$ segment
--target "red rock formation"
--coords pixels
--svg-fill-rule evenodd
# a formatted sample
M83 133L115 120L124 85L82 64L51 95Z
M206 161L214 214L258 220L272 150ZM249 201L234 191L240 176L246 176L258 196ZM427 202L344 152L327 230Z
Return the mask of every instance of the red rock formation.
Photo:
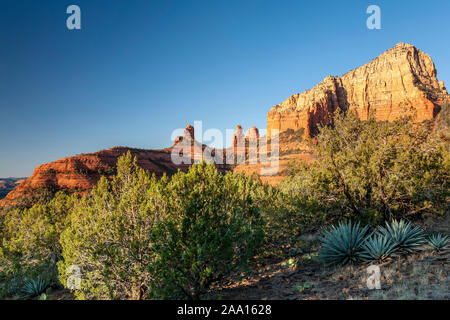
M259 132L257 128L253 126L253 127L249 128L247 132L246 140L248 159L250 164L256 164L258 160L260 136L259 137Z
M245 137L243 129L241 125L237 125L236 128L235 132L233 136L233 147L235 148L243 145L244 141L245 141Z
M245 137L243 129L241 125L237 125L236 128L235 134L233 136L233 140L232 144L234 159L234 163L241 163L245 161Z
M259 130L255 127L254 126L248 129L246 139L251 142L254 141L258 141L260 137L259 132Z
M133 157L137 157L137 164L144 169L149 171L160 177L164 174L172 175L179 169L186 172L191 164L174 164L171 159L171 152L173 147L167 149L157 150L147 150L122 147L117 147L111 149L103 150L95 153L79 155L61 159L54 162L42 165L36 168L32 176L24 181L7 195L5 199L0 200L0 207L9 205L14 203L14 201L32 191L41 188L50 188L54 190L63 190L71 192L83 192L89 190L95 186L102 175L109 177L113 176L116 172L116 162L120 156L130 151ZM229 169L224 165L217 165L219 170L224 172Z
M195 140L194 130L194 126L193 128L190 124L184 129L183 137L188 140Z
M412 45L400 43L369 63L347 73L340 78L329 76L312 89L300 94L296 94L271 109L268 114L267 127L269 137L273 128L282 132L289 129L298 130L304 127L306 136L310 137L317 132L319 126L332 122L335 110L339 108L345 111L349 109L355 110L361 119L367 119L369 112L374 111L376 118L381 121L391 121L403 115L416 114L416 121L433 119L439 111L442 104L450 99L442 81L438 83L436 70L432 58Z

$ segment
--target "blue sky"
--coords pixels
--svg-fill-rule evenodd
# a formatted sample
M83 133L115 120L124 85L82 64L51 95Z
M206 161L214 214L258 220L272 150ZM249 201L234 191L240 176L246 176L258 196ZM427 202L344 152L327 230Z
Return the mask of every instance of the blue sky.
M399 42L411 43L432 56L437 68L439 80L450 81L450 49L448 15L450 11L450 0L410 1L340 1L210 0L206 1L92 0L49 1L45 0L2 0L0 4L0 177L29 176L37 165L75 154L91 152L120 145L143 148L160 148L169 146L172 131L202 119L204 129L213 128L224 130L240 124L246 129L251 126L266 128L266 115L270 108L295 93L309 89L328 75L340 75L369 61ZM366 25L366 9L371 3L381 7L382 30L367 30ZM82 30L69 31L66 27L66 8L72 4L80 5Z

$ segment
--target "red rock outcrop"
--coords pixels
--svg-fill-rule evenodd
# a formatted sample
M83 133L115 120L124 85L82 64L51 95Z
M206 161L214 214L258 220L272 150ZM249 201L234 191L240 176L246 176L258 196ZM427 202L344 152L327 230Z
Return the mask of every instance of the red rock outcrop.
M416 116L415 120L419 122L425 120L433 119L439 111L442 104L450 100L449 96L442 81L438 81L435 66L430 56L409 44L400 43L393 48L387 51L369 63L351 71L340 77L328 76L314 88L299 94L293 95L280 104L275 106L269 111L267 119L267 132L270 137L272 128L281 132L291 129L296 131L304 127L306 137L314 136L320 126L332 122L335 110L339 108L344 111L350 109L354 110L362 120L367 119L369 112L373 111L377 119L381 121L392 121L400 116L410 114Z
M64 190L70 192L84 192L90 190L95 186L102 175L112 177L116 172L116 162L120 156L130 151L133 157L137 157L137 164L144 169L149 171L160 177L164 174L171 175L175 173L180 169L182 171L187 171L190 165L189 163L176 164L172 161L171 154L173 147L159 150L151 150L137 149L122 147L113 148L93 153L74 156L61 159L54 162L42 165L36 168L32 176L25 180L7 195L4 199L0 200L0 207L12 204L19 198L34 190L42 188L49 188L53 190ZM218 169L223 172L228 170L227 165L217 165Z
M241 125L237 125L236 128L235 132L233 135L233 147L236 148L242 146L243 146L245 139L244 131Z
M245 161L245 155L246 151L245 146L245 136L244 131L241 125L237 125L236 128L233 138L232 145L234 158L232 163L241 163Z
M248 129L246 139L251 142L254 141L258 141L260 137L259 132L259 130L255 127L254 126Z
M194 127L189 124L184 130L183 137L186 139L191 140L195 140Z

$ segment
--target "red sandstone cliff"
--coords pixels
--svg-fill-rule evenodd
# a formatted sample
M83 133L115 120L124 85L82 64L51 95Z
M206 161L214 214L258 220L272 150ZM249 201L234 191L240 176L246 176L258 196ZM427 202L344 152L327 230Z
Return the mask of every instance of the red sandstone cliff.
M117 147L111 149L100 151L95 153L79 155L61 159L54 162L42 165L36 168L32 176L25 180L15 189L8 194L5 199L0 201L0 205L7 205L28 192L34 190L41 188L51 188L55 190L80 191L80 192L88 190L95 186L102 175L111 176L115 174L115 170L117 159L122 155L129 151L138 158L138 165L145 169L155 173L157 176L161 176L165 173L171 174L177 171L178 168L186 170L187 166L176 166L172 163L169 150L147 150L133 149L122 147Z
M369 63L351 71L340 77L328 76L314 88L299 94L293 95L280 104L275 106L269 111L267 119L267 130L269 137L273 128L280 131L305 129L305 136L313 136L317 131L319 126L332 122L334 111L339 108L345 111L349 109L355 110L361 119L367 119L369 111L373 111L377 119L381 121L391 121L400 116L407 114L416 114L416 121L420 121L432 119L436 116L444 102L450 101L450 97L445 89L443 81L438 81L436 68L430 56L409 44L400 43L393 48L387 51Z

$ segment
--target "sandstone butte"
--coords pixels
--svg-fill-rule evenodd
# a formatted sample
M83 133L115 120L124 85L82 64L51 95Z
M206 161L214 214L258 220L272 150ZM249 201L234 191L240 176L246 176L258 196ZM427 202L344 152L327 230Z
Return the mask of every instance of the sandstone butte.
M369 112L373 111L378 121L391 121L398 117L409 113L416 115L415 121L420 121L433 119L439 111L442 104L450 100L443 82L438 81L436 68L430 56L409 44L400 43L370 62L339 77L329 76L313 88L300 94L295 94L269 111L267 118L267 131L269 136L272 128L281 132L291 129L295 131L304 128L304 134L309 137L317 133L318 127L332 122L334 111L339 108L344 111L353 109L362 120L367 119Z
M354 110L362 120L367 119L369 112L374 112L378 121L391 121L402 115L415 115L415 122L433 119L439 112L442 103L450 102L450 98L442 81L438 81L436 68L430 56L409 44L400 43L370 62L339 77L329 76L313 88L300 94L295 94L269 111L267 118L267 131L270 138L271 129L279 129L280 163L279 175L259 178L270 183L277 183L283 178L282 173L288 162L294 159L312 160L312 154L302 142L302 138L314 136L320 126L332 122L335 110L339 108L344 111ZM194 128L188 125L182 136L176 138L174 146L160 150L146 150L118 147L93 153L70 157L37 167L32 176L24 181L4 199L0 201L0 207L12 204L19 198L36 189L45 188L75 192L85 192L94 186L102 175L111 176L115 174L115 165L119 156L129 151L138 158L138 165L162 177L164 173L171 175L179 169L186 172L188 164L174 164L171 160L171 150L181 144L187 144L191 152L186 156L196 160L201 159L202 152L208 147L197 142L194 135ZM238 124L231 149L219 151L210 149L210 154L231 152L239 154L238 141L251 141L260 134L255 127L250 128L245 137L243 128ZM250 174L259 172L261 164L243 164L239 165L216 165L223 172L230 170Z
M46 164L38 166L34 171L32 176L22 182L3 199L0 202L0 207L8 206L14 203L17 199L30 194L34 191L44 188L54 191L62 190L69 192L76 192L83 193L93 188L97 183L102 175L111 178L116 172L116 163L119 157L130 151L131 155L137 158L137 163L140 167L153 173L158 177L162 177L164 174L171 175L175 173L179 170L186 172L190 165L185 163L175 164L172 160L171 152L179 144L185 143L185 146L192 146L192 153L183 155L191 163L202 154L208 147L192 140L186 133L190 131L193 138L193 128L188 126L183 137L177 137L174 146L165 149L155 150L149 150L124 147L117 147L88 154L83 154L65 158ZM226 165L216 165L220 172L224 172L229 170ZM214 150L210 150L210 154L214 155ZM183 150L190 150L191 148L186 148Z

